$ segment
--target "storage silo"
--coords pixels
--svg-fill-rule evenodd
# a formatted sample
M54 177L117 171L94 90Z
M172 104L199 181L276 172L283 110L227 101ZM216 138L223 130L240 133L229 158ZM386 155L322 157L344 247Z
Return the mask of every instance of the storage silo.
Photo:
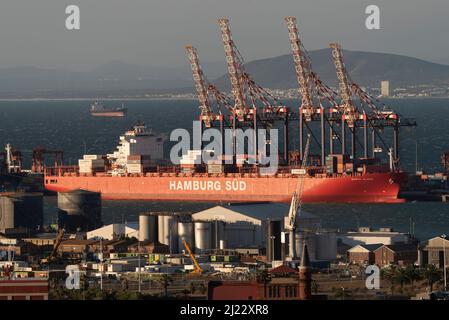
M93 230L102 226L102 210L101 193L82 190L74 190L76 191L64 192L58 192L58 210L59 208L58 220L59 226L66 229L68 231L76 231L79 229L82 231L88 231Z
M316 244L317 242L316 255L316 260L323 260L328 261L336 259L337 251L337 241L335 232L321 232L317 234Z
M277 260L281 260L282 256L281 251L281 220L271 220L271 219L267 221L267 237L266 241L267 245L267 260L270 261Z
M178 251L181 252L185 249L184 248L183 240L185 240L189 246L193 249L194 245L194 239L193 222L189 221L182 221L178 222Z
M159 213L158 216L158 228L159 232L158 237L159 242L162 244L169 245L171 252L178 252L178 215L173 213Z
M156 243L158 240L158 216L154 214L150 213L141 213L139 216L139 241L148 241L151 243Z
M11 193L0 196L0 232L4 233L7 229L22 228L26 228L34 231L43 225L43 193Z
M316 255L317 247L316 242L317 244L317 235L313 232L305 232L301 231L296 234L296 247L297 257L301 257L304 244L306 244L310 260L312 261L316 261L317 260Z
M210 222L204 221L197 221L194 223L194 227L195 233L194 231L195 243L195 253L201 253L206 251L212 249L212 223Z
M226 238L225 227L226 225L224 221L219 220L215 220L211 222L212 232L211 237L211 245L212 249L222 249L221 246L221 242L224 246Z

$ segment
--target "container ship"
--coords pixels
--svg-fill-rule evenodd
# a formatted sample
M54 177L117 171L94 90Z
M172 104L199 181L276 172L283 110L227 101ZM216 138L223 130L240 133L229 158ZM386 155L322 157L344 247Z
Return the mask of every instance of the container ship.
M121 137L119 146L112 155L85 155L76 168L47 168L45 175L45 185L48 190L63 191L82 189L100 192L105 199L126 199L190 201L257 202L263 201L290 202L301 180L302 202L338 202L387 203L404 202L397 197L401 186L408 175L399 169L399 127L417 125L414 121L402 117L372 97L360 86L352 81L345 67L341 46L337 43L330 43L331 54L338 80L338 92L325 85L311 68L311 61L299 37L295 17L285 17L301 101L296 111L282 104L273 92L258 85L247 71L242 57L231 35L229 20L225 18L218 20L225 52L228 74L231 86L230 95L220 92L216 86L208 82L201 68L197 49L190 45L185 48L192 72L200 109L199 122L202 130L212 128L219 131L222 138L227 130L232 131L232 161L222 158L206 163L202 161L205 150L201 147L194 148L183 155L178 166L163 161L163 142L161 138L149 133L144 125L138 125ZM275 145L279 137L266 136L260 140L255 133L253 144L261 147L261 154L237 149L236 131L251 129L258 133L260 129L270 132L273 127L284 141ZM253 160L273 147L279 156L281 165L269 175L264 174L264 166ZM291 129L295 123L298 127L298 150L290 150ZM391 148L381 136L388 129L392 129L393 142ZM379 153L388 151L389 164L381 164ZM319 155L307 155L310 139L313 143L312 150L320 150ZM309 136L306 144L304 136Z
M294 166L281 166L275 175L261 175L256 167L248 166L243 162L237 165L195 165L195 159L201 155L201 150L189 150L188 154L184 155L180 165L168 165L163 158L163 138L148 132L144 124L139 124L120 137L119 145L114 153L106 155L84 155L77 167L57 167L45 169L45 186L48 191L63 192L79 189L100 192L103 199L120 200L194 201L219 202L290 202L293 193L297 187L298 177L305 173ZM386 166L378 164L362 164L355 171L352 163L345 162L345 157L337 156L328 156L329 162L327 167L308 167L305 174L303 202L389 203L403 202L398 196L399 189L406 176L404 172L392 171Z
M127 108L126 108L122 105L121 107L109 108L105 106L100 102L96 101L91 105L90 110L90 114L95 117L123 117L125 116L127 112Z

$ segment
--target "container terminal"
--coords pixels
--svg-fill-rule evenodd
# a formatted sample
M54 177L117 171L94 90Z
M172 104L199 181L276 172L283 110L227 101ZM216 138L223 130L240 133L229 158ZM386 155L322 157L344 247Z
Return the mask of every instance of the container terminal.
M346 70L340 44L330 44L339 84L339 93L326 86L312 70L311 62L298 34L295 17L286 17L286 23L302 101L298 110L290 110L268 91L258 85L245 70L243 60L232 38L228 19L218 20L224 47L233 97L228 96L206 81L199 62L198 51L192 46L186 46L186 51L191 67L199 101L201 129L216 128L224 135L225 128L232 131L232 154L227 154L222 150L217 150L222 156L209 161L202 161L208 150L194 149L183 155L179 165L161 165L160 150L162 142L149 133L143 125L135 126L121 137L117 151L109 155L85 155L77 167L65 167L45 168L45 188L55 192L82 189L100 192L105 199L252 202L264 201L289 202L299 177L305 176L303 202L330 202L391 203L405 201L398 197L400 186L406 181L407 173L401 170L399 162L399 132L401 127L417 125L414 120L404 118L394 111L368 95L361 87L352 81ZM270 128L279 127L283 137L283 142L278 152L281 163L276 171L269 175L261 175L260 152L237 154L236 130ZM299 150L290 150L291 131L295 125L299 131ZM384 138L383 132L392 130L393 141L388 145ZM267 136L263 144L266 150L272 142ZM304 158L307 143L310 149L309 154ZM382 163L382 152L384 158L388 156L388 163ZM226 157L230 157L233 164L229 164Z
M232 99L207 82L199 64L197 50L191 46L186 47L200 101L200 120L203 128L233 129L282 127L284 143L280 152L282 163L274 174L267 176L260 174L261 165L251 165L247 160L259 154L232 154L233 164L226 164L223 158L213 163L197 162L207 150L189 150L180 165L169 164L163 157L163 138L150 132L143 123L138 123L123 135L116 150L106 155L84 155L75 167L63 166L62 152L40 149L34 156L32 172L43 173L44 188L58 193L58 225L43 226L42 193L5 193L0 195L0 299L71 299L75 291L63 290L67 267L75 268L82 276L82 291L88 298L101 297L127 298L157 297L185 299L300 300L352 297L375 299L395 296L393 285L374 291L366 291L364 267L371 263L390 271L393 280L401 271L412 269L424 276L410 285L406 294L403 289L405 282L401 284L401 298L433 298L434 289L447 290L438 269L444 262L449 243L445 235L419 241L411 228L410 233L398 232L386 226L377 230L362 226L355 230L334 230L323 228L320 219L303 209L304 202L332 202L393 203L404 201L399 198L400 187L407 182L407 173L399 168L399 129L417 124L380 104L351 80L345 69L341 48L338 44L330 44L340 86L338 94L323 84L312 70L308 56L299 38L294 16L286 20L302 101L298 110L290 110L268 91L257 85L244 68L243 61L232 39L228 19L219 20L232 89ZM103 225L102 199L143 199L148 200L221 201L226 203L195 212L139 212L138 221ZM5 156L8 174L21 173L19 153L9 151ZM290 150L290 131L295 123L299 129L299 150ZM46 168L42 156L47 153L55 154L55 166ZM393 139L391 148L380 134L391 128ZM380 153L388 152L388 164L383 164Z

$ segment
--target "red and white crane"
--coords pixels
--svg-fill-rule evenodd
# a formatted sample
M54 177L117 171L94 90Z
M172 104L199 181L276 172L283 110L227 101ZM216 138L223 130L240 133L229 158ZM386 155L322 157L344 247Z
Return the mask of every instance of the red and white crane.
M234 109L235 115L239 121L244 121L245 116L248 112L246 104L246 99L243 86L243 61L233 41L229 23L229 19L223 18L218 20L218 21L222 35L222 39L224 46L229 77L230 77L231 87L235 102Z
M204 123L206 127L211 127L214 120L221 120L221 115L215 115L212 110L211 103L209 99L209 94L206 85L206 81L199 60L198 53L196 48L188 44L185 48L191 67L199 102L200 102L200 120Z
M297 79L302 100L300 111L304 116L306 121L311 121L316 110L313 103L311 88L311 80L310 75L311 71L310 64L310 60L304 55L303 46L299 38L296 20L296 17L289 16L284 19L288 28L296 74Z

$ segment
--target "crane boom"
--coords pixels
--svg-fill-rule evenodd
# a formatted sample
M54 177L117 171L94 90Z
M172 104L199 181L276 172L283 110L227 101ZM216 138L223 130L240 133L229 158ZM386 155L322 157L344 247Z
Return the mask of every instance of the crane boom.
M355 122L358 117L357 110L351 98L351 91L349 83L348 77L343 58L341 50L341 46L337 43L331 43L330 46L336 69L337 76L339 83L339 92L342 99L343 105L342 107L343 111L344 120L347 121L349 127L353 127Z
M292 259L294 259L296 255L295 251L295 242L296 220L299 212L300 213L302 207L303 201L304 186L307 173L305 172L298 178L298 182L295 190L292 196L291 204L289 210L288 219L285 228L290 231L289 248L289 254ZM309 133L308 136L305 149L301 166L301 169L307 170L307 161L310 148L311 135Z
M190 63L196 90L197 91L198 99L200 103L201 119L204 123L206 127L211 127L211 122L214 117L212 112L211 105L209 98L203 71L199 62L198 52L196 48L188 44L185 48Z
M222 36L228 69L228 73L230 78L232 92L235 100L235 105L234 107L235 113L239 121L243 121L246 113L246 107L244 91L242 83L243 65L243 60L239 57L238 52L232 38L228 19L223 18L218 20Z
M193 262L195 267L195 271L193 272L201 274L202 272L202 270L193 254L187 242L183 239L182 241L183 241L184 246L186 249L189 255Z
M312 97L310 89L310 63L304 55L304 53L301 48L303 47L301 42L299 38L297 26L296 19L295 17L289 16L284 19L286 23L288 28L290 41L292 50L295 67L296 74L299 87L299 91L302 98L302 102L301 109L307 121L311 121L313 115L315 111L313 105Z

